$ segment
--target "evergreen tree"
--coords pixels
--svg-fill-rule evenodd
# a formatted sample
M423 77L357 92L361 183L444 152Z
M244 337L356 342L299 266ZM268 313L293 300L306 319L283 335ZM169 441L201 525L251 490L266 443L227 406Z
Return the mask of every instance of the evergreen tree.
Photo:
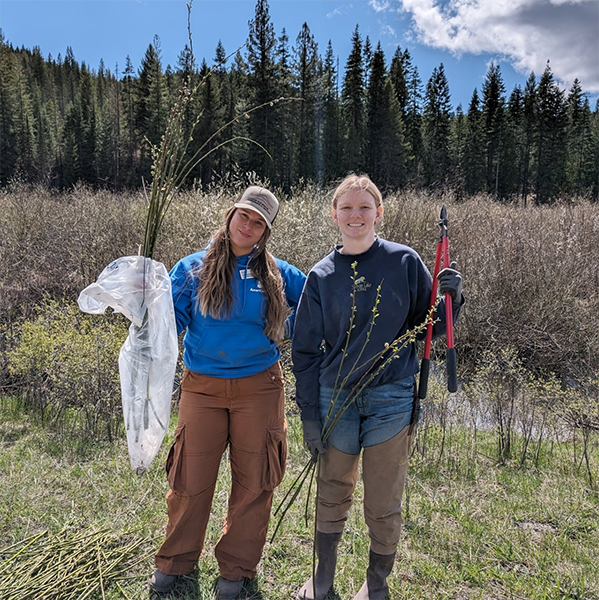
M483 95L482 106L483 129L485 137L486 153L486 179L487 191L497 197L499 192L499 174L501 158L505 103L504 94L505 90L500 71L499 65L491 64L487 72L482 91Z
M508 197L517 196L521 186L523 167L523 159L525 148L525 137L524 133L525 123L525 107L524 94L520 86L516 85L510 95L507 106L504 128L504 149L502 153L501 186L504 195Z
M124 175L123 180L126 186L137 185L139 180L139 167L135 162L136 144L136 135L134 89L134 67L129 55L127 55L125 63L125 68L119 88L119 102L123 107L123 145L122 168ZM138 175L134 178L134 174Z
M366 152L366 166L369 173L380 185L389 188L396 188L405 183L405 163L407 151L404 141L404 130L400 107L391 81L386 70L384 54L379 43L373 55L371 74L367 91L367 98L368 134Z
M297 166L296 159L298 152L297 132L299 127L297 106L290 102L273 105L270 109L279 125L274 146L274 159L277 182L286 189L290 188L297 176ZM293 59L289 47L289 39L284 27L278 39L275 55L275 77L278 97L290 98L298 95L292 63Z
M598 101L591 116L591 132L590 147L592 150L589 154L589 164L592 165L592 170L589 176L589 191L592 199L596 201L599 199L599 101Z
M567 150L567 144L564 143L567 138L568 115L564 91L560 89L555 80L548 63L539 83L537 93L538 127L537 150L536 203L546 203L553 199L565 189L565 174Z
M407 97L405 107L404 120L406 132L406 140L409 144L410 156L408 163L408 176L412 185L418 187L422 184L424 167L424 148L422 120L423 93L422 84L417 68L413 63L409 52L407 48L402 55L402 62L406 79L406 87Z
M570 193L580 195L592 188L593 184L597 179L599 166L596 160L596 153L592 145L592 116L587 95L582 90L579 80L575 79L569 92L567 100L568 108L568 142L567 165L568 188Z
M150 169L152 161L151 152L151 147L158 147L167 122L169 107L168 90L162 69L159 46L159 39L155 36L153 43L148 46L140 67L135 92L134 119L137 142L141 145L140 166L140 175L149 181L151 176Z
M226 130L226 137L239 138L226 146L227 162L224 166L230 171L236 171L244 173L250 170L250 156L255 160L253 156L257 151L254 146L241 139L247 139L250 135L250 129L251 117L245 112L251 108L250 99L248 65L239 51L237 51L234 58L233 63L229 72L226 96L227 100L226 109L226 122L232 122L231 127Z
M467 124L467 119L463 112L461 104L459 104L456 109L454 117L451 122L450 135L451 168L450 175L450 186L455 190L457 199L462 199L465 189L465 166L466 144L468 135Z
M404 55L398 45L392 59L389 71L389 76L394 88L397 100L399 104L402 115L402 119L406 120L408 103L408 85L406 79L407 75L404 63Z
M526 206L530 191L532 178L534 154L536 146L536 138L538 129L537 116L537 88L535 74L531 73L528 79L525 87L523 100L524 104L523 110L524 126L524 141L522 150L521 167L521 195L524 205Z
M276 62L275 58L276 42L273 26L270 19L269 6L267 0L257 0L254 19L249 22L249 35L247 43L248 81L248 90L250 94L250 103L252 107L266 105L261 109L252 113L250 120L250 135L253 140L263 146L270 154L269 156L254 146L249 153L249 168L263 177L272 180L276 180L276 168L273 162L277 150L276 145L280 127L276 112L269 104L279 97L276 79Z
M358 172L363 170L365 166L366 128L366 118L364 104L365 95L364 80L364 70L362 48L362 42L358 26L356 26L352 38L352 48L347 60L341 97L342 121L345 129L343 139L344 153L344 170Z
M297 115L297 129L295 137L295 166L294 170L295 178L302 178L306 180L314 180L316 176L316 168L317 144L320 134L318 130L320 123L317 122L317 96L319 80L320 64L317 45L306 22L304 23L293 48L293 67L294 85L301 101L293 104Z
M342 149L340 104L338 85L338 71L331 41L329 40L323 66L322 79L322 113L323 117L322 136L322 172L318 180L330 181L342 175L341 153Z
M467 114L467 124L466 141L464 153L464 185L466 193L472 195L476 194L485 190L485 153L483 135L482 114L480 108L480 103L477 89L475 88L472 95Z
M426 87L424 114L423 120L424 132L424 163L426 184L434 188L440 188L447 184L450 176L450 155L449 151L451 111L449 87L442 62L439 67L434 69Z
M5 43L0 29L0 185L6 184L17 172L17 164L19 160L19 125L17 117L19 109L19 93L20 65L12 48Z

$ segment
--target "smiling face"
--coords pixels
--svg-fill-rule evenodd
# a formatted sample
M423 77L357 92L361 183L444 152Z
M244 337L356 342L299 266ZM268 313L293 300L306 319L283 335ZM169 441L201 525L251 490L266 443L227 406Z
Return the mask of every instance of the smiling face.
M333 220L339 227L343 240L344 249L349 250L356 246L369 248L375 238L375 224L380 221L382 214L382 206L377 206L375 199L370 193L359 188L352 188L339 197L333 210Z
M236 256L241 256L250 253L263 236L267 226L265 220L256 212L250 209L238 208L231 218L228 229L230 243L231 249Z

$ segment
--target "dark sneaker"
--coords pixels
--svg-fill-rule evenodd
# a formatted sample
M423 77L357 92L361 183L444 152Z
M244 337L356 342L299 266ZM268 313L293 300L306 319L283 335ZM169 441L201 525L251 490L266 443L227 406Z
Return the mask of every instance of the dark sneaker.
M244 588L245 579L238 581L232 581L219 576L217 584L216 596L218 600L234 600L238 598Z
M150 582L149 586L152 591L159 593L166 593L170 591L174 586L177 577L173 575L168 575L163 573L157 569L152 576Z

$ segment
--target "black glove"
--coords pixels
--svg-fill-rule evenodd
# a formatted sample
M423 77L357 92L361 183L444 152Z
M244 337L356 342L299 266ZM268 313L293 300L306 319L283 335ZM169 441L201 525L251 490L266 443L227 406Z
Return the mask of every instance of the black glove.
M304 442L310 452L313 462L316 463L319 453L323 453L325 451L325 447L321 435L322 426L319 420L305 420L302 422L303 428L303 436Z
M456 270L457 264L456 262L452 262L449 268L445 268L440 271L437 276L438 280L438 290L441 295L448 293L451 295L453 302L458 303L462 300L462 274Z

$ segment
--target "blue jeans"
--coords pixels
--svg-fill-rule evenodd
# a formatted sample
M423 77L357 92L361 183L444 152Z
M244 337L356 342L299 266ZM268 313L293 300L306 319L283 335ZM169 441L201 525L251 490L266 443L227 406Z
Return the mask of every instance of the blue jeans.
M389 440L395 436L405 427L411 423L415 388L414 377L411 376L392 383L374 387L366 388L356 396L334 426L326 440L326 445L331 445L342 452L355 455L360 454L361 448L378 445ZM333 393L332 388L320 388L319 406L322 423L328 427L352 390L343 390L339 395L328 419L326 419ZM420 415L415 415L416 421Z

